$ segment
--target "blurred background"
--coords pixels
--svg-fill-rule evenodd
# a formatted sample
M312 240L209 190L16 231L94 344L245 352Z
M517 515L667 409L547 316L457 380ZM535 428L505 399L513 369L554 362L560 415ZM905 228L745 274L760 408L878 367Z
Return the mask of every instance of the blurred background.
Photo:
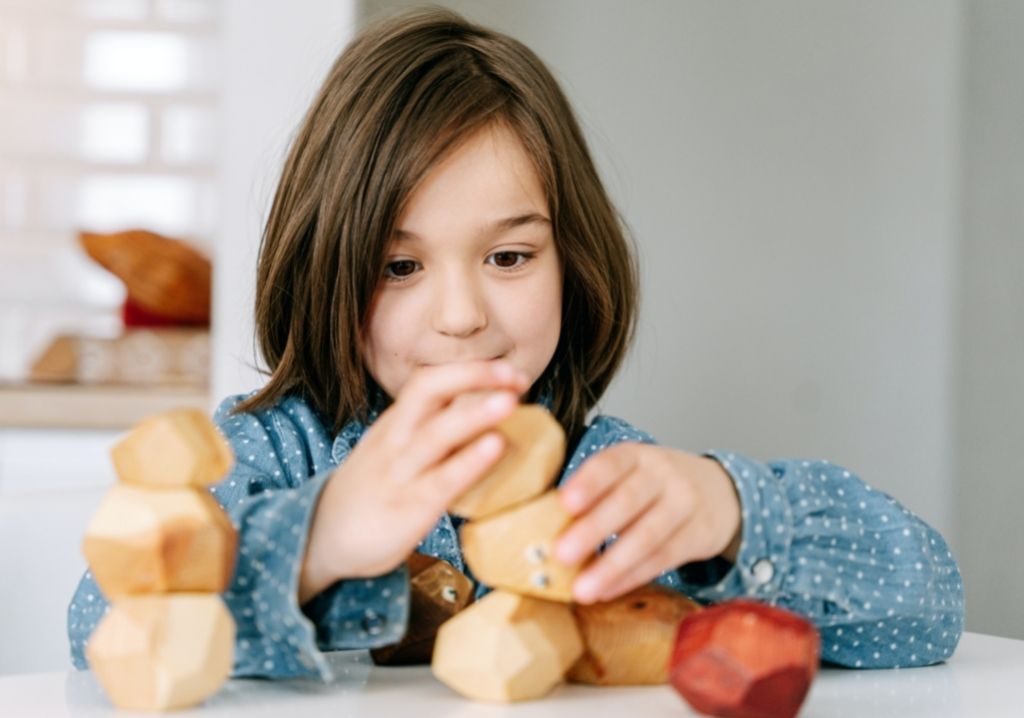
M947 536L965 576L968 630L1024 638L1021 511L1024 507L1024 151L1024 4L1013 0L780 0L776 2L524 0L441 3L525 41L548 63L574 104L608 188L636 238L644 293L638 339L628 364L600 408L625 418L679 449L733 449L759 459L804 457L841 463L904 504ZM67 669L64 611L84 564L78 548L86 523L113 476L107 453L112 442L138 418L178 405L214 406L223 396L258 387L250 319L258 239L288 141L331 61L363 23L414 3L362 0L0 0L0 673Z

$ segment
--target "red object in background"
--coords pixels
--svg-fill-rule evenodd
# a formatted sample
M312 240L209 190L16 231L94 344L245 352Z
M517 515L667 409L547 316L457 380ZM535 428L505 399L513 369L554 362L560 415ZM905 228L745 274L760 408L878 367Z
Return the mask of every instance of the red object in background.
M794 718L802 704L818 668L820 655L820 639L814 625L792 612L743 599L723 603L688 616L680 622L669 667L670 683L695 710L704 714L729 718Z
M122 319L126 328L150 328L184 326L207 326L205 321L184 321L179 318L164 316L150 311L140 306L130 299L126 299L122 307Z

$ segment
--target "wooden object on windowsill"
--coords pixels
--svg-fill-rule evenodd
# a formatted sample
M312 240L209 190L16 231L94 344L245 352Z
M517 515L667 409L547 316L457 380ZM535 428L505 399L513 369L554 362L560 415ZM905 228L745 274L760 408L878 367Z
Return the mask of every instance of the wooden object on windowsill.
M136 229L105 234L89 232L80 232L80 242L89 256L120 279L126 287L129 303L125 307L124 317L128 326L152 326L166 324L208 326L210 321L212 264L201 252L182 240L163 236L147 230Z
M126 385L155 386L160 385L206 387L209 378L210 346L209 332L205 329L166 328L128 330L117 339L59 334L32 363L29 375L30 382L72 383L91 385Z

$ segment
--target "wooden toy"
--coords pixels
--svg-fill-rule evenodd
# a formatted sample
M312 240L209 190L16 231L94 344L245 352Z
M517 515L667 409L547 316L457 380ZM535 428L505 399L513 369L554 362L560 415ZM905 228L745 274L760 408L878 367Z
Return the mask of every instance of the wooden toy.
M431 669L437 678L465 696L482 701L507 702L540 698L561 682L565 672L577 659L584 648L570 609L567 605L495 590L442 625L437 635Z
M585 648L580 658L566 675L569 681L599 685L643 685L667 683L669 662L679 623L685 617L702 609L699 605L677 591L652 583L636 589L614 600L586 605L573 604L572 608Z
M88 641L85 656L111 701L121 709L157 711L188 707L209 697L225 681L232 667L235 625L217 593L227 589L236 563L237 532L206 486L221 478L234 461L231 451L211 421L200 410L171 411L145 420L111 451L121 481L110 490L89 524L82 548L99 587L113 604Z
M165 237L150 231L138 229L105 234L81 232L78 239L88 255L124 283L127 294L124 313L126 325L157 325L178 324L209 325L211 313L212 266L207 257L192 246L180 239Z
M451 513L470 519L480 519L537 496L548 488L561 467L564 458L566 441L562 428L546 409L538 405L523 405L496 428L508 439L505 455L487 476L458 498L449 508Z
M183 409L166 412L145 420L112 449L113 461L121 482L153 487L207 486L215 483L229 471L233 462L233 456L227 442L205 414L198 409Z
M557 490L551 490L536 499L478 521L467 522L460 529L460 537L466 562L475 576L487 585L541 598L566 602L571 601L571 584L584 565L566 566L555 558L553 548L556 539L572 520L571 515L563 508Z
M439 626L470 604L474 599L473 585L470 579L445 561L414 552L407 561L410 578L410 602L408 627L404 637L399 643L371 650L372 660L379 665L409 665L430 663L436 636Z
M232 664L235 626L231 616L217 594L183 594L135 596L120 599L111 607L87 644L86 653L91 667L98 681L112 701L121 709L155 711L183 708L200 702L216 691L229 674Z
M207 490L186 488L154 490L121 484L111 487L88 526L83 543L83 551L99 587L109 600L132 594L182 591L201 592L222 592L228 587L233 572L236 553L237 534L229 519Z
M671 659L670 683L694 709L702 713L731 718L791 718L796 715L814 677L819 663L820 639L814 626L802 617L782 609L747 600L734 600L701 611L686 618L680 623Z

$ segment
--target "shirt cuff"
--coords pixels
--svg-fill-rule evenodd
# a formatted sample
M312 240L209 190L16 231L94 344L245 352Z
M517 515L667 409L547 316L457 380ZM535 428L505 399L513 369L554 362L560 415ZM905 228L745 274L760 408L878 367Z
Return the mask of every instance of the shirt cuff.
M736 454L713 451L703 454L717 461L732 479L740 499L743 524L741 542L734 565L719 557L685 565L678 570L682 592L704 603L713 603L739 597L749 597L769 603L773 602L780 592L785 577L789 572L793 534L792 510L775 473L767 466Z
M334 676L322 651L371 648L397 642L403 637L408 620L409 592L408 572L405 564L384 576L368 579L353 579L337 582L309 602L304 613L298 602L300 574L315 508L331 472L324 472L293 489L266 490L241 501L231 512L239 528L238 562L233 582L225 598L236 620L237 632L234 675L278 678L307 677L330 681Z
M367 579L350 579L337 582L306 604L305 613L315 623L318 646L322 651L375 648L399 642L404 636L408 624L410 587L407 564L404 563L393 571L378 577Z

